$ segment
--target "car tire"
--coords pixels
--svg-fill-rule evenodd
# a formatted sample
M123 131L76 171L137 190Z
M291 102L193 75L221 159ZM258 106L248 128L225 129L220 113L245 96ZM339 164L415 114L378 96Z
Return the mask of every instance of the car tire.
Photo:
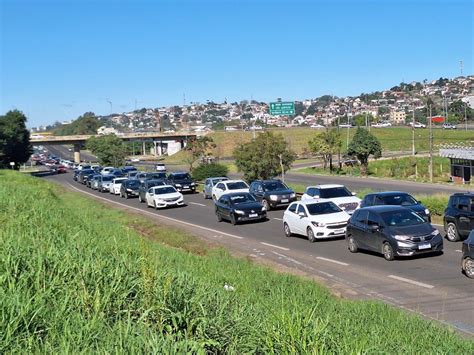
M287 223L285 221L284 226L284 232L285 236L289 238L289 237L293 236L292 235L291 231Z
M308 227L307 230L307 237L310 242L313 243L316 241L316 238L313 231L311 227Z
M270 207L271 208L267 200L265 199L263 199L262 202L263 207L264 207L267 212L270 211Z
M348 248L351 253L356 253L358 252L358 248L357 243L352 235L348 237Z
M230 221L232 225L236 225L237 223L237 222L236 218L234 214L230 214Z
M456 226L454 222L449 222L447 226L446 237L450 242L455 242L460 240L460 237Z
M469 257L468 257L463 260L463 269L466 276L472 279L474 279L474 260Z
M126 194L124 195L125 199L128 199L129 197L128 193L124 193Z
M394 260L394 252L392 247L387 241L385 244L384 242L382 249L382 253L384 257L387 261L391 261Z
M222 217L218 211L216 211L217 220L218 222L222 222L223 218L222 220Z

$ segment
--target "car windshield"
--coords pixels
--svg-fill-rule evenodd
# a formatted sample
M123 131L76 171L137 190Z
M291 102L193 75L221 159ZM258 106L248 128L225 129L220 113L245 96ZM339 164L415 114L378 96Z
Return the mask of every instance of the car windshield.
M248 202L253 202L257 201L255 199L252 195L248 194L240 194L238 195L230 196L230 200L232 205L236 205Z
M326 214L337 213L342 211L339 207L332 202L327 202L319 203L307 204L306 206L309 214L312 215L321 215Z
M174 187L169 186L165 187L155 188L155 194L162 194L175 193L176 191L176 189Z
M129 187L136 188L134 187L138 188L139 184L139 181L137 180L128 180L126 183L127 186Z
M284 190L288 190L288 188L286 185L279 181L274 181L270 182L266 182L263 184L266 191L275 191Z
M417 214L407 209L405 210L401 210L385 212L381 213L381 216L386 225L393 227L398 227L418 225L425 223L425 220L417 215Z
M102 181L111 181L113 180L113 176L103 176L102 179Z
M187 173L176 173L178 174L174 174L171 176L175 179L181 180L184 179L191 179L191 176Z
M330 198L345 197L352 196L352 194L347 188L342 186L342 187L325 188L321 189L320 190L320 198Z
M227 183L227 188L230 190L244 189L248 188L247 184L245 182L241 181L239 182L235 182Z
M413 205L417 204L417 201L411 196L407 194L402 194L398 195L394 195L380 196L378 197L387 205Z

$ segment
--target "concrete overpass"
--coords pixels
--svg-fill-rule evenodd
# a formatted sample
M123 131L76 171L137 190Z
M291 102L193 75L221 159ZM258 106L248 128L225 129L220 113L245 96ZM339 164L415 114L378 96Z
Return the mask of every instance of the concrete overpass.
M154 142L155 155L162 155L168 148L170 144L178 145L180 149L184 148L189 140L196 139L197 135L194 133L166 133L149 132L145 133L139 133L117 134L117 137L125 141L129 141L142 142L143 147L143 151L145 154L145 142ZM84 135L62 136L36 136L38 135L30 137L30 142L34 145L74 145L74 161L79 164L81 160L80 151L84 146L87 140L92 137L96 137L100 135Z

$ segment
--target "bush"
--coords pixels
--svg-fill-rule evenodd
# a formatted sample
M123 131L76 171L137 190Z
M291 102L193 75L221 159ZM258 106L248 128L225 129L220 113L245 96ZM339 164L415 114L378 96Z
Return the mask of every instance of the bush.
M444 215L444 211L447 205L448 205L449 195L445 195L439 194L437 195L418 195L416 196L421 202L425 207L429 209L431 214L434 215L442 216Z
M200 165L192 171L192 175L195 180L203 180L207 178L212 177L226 176L228 172L228 167L224 165L215 163L211 163L213 164L204 164Z

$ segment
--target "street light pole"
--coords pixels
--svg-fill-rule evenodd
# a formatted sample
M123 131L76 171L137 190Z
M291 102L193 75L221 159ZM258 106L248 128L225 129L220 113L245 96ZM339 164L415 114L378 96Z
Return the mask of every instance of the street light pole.
M416 153L415 144L415 107L413 104L412 121L412 154L414 157Z
M433 180L433 141L432 122L432 108L430 103L429 108L429 115L430 113L429 122L429 150L430 148L429 155L429 162L430 166L429 171L430 181L432 184Z

